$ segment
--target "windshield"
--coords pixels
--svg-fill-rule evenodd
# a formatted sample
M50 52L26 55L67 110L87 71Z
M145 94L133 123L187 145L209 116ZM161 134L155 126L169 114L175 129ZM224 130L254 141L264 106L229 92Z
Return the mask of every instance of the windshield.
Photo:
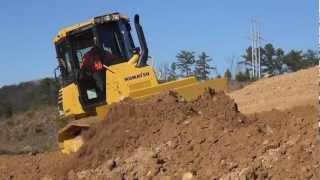
M132 51L134 47L132 39L130 32L130 26L128 23L120 21L121 22L116 22L108 23L100 25L97 27L98 31L98 34L101 46L103 49L114 56L118 57L119 61L116 63L121 63L126 61L131 58L132 54Z

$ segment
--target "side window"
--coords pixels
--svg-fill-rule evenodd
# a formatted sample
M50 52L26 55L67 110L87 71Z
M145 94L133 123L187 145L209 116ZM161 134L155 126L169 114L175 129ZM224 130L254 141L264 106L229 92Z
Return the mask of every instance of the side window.
M71 56L71 52L69 51L65 51L64 53L64 57L63 58L65 62L66 68L67 73L70 74L72 73L72 69L71 60L72 62Z
M73 73L72 56L71 51L68 47L65 42L63 42L58 45L57 46L58 60L61 67L60 69L63 79L64 82L67 83L72 81L73 77Z

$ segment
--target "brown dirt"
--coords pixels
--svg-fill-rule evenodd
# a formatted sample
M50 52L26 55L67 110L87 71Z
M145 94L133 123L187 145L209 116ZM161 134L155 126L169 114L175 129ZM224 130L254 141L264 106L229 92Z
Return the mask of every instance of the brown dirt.
M253 114L255 106L249 106L242 102L242 95L254 99L250 96L246 96L247 90L230 94L241 102L239 109L250 115L246 116L237 111L237 106L231 98L223 93L208 91L197 100L190 102L186 102L176 94L172 92L163 94L140 101L135 101L127 99L113 106L108 115L108 119L86 133L85 137L87 142L81 150L72 156L66 157L57 152L43 154L14 156L4 155L0 156L0 179L53 179L89 179L185 179L220 179L224 180L229 179L320 179L316 172L319 172L320 162L316 155L320 149L316 141L316 120L317 110L312 98L313 89L303 91L300 85L306 82L297 80L285 85L294 88L300 88L299 94L286 97L300 100L287 100L291 105L281 105L272 110L272 103L281 97L261 95L270 91L251 92L253 96L266 97L264 106L257 102L261 112ZM314 69L297 72L297 77L310 72ZM300 95L306 91L309 93L305 96L307 101L301 101ZM281 86L281 90L276 93L284 93L285 87ZM259 82L249 85L254 88ZM279 78L286 78L293 75L287 75ZM268 79L276 83L277 79ZM259 84L264 87L267 82ZM288 89L290 95L292 90ZM313 78L308 76L304 78Z
M307 69L298 71L298 72L288 74L264 79L251 84L237 91L235 91L229 94L237 103L241 112L247 114L255 113L264 111L268 111L274 109L284 110L289 109L296 106L311 105L316 106L318 97L318 67L314 67Z
M14 155L0 155L0 180L32 180L45 179L49 174L51 179L60 179L54 176L56 170L59 167L63 166L65 161L69 157L66 157L59 152L52 152L48 153L45 153L33 155L32 154Z
M294 179L311 179L316 177L316 169L320 163L313 161L315 146L315 137L314 122L316 111L314 106L299 107L283 112L275 110L248 117L244 116L237 111L236 104L228 97L221 93L214 94L208 92L195 102L179 101L178 97L171 95L164 95L140 102L125 101L113 107L107 121L87 134L88 142L84 148L70 161L72 170L68 175L68 179L90 179L103 178L146 179L150 178L157 179L162 178L181 179L184 173L190 172L197 179L234 179L238 177L253 179L282 179L290 177ZM116 164L114 169L110 168L110 161Z

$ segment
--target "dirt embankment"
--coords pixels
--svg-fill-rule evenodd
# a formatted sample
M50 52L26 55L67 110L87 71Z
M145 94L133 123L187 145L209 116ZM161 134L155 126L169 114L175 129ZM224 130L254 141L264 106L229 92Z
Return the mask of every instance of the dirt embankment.
M33 152L34 153L39 152L43 152L51 150L57 149L56 134L59 128L58 116L56 108L52 107L42 107L44 108L30 110L24 113L17 114L12 116L11 118L0 121L0 154L17 154Z
M291 102L290 106L285 104L278 105L276 108L281 110L272 110L272 103L279 100L280 96L267 96L270 91L251 92L251 104L256 103L262 112L253 114L255 106L246 105L241 99L247 92L246 88L231 94L239 102L239 110L252 115L244 115L238 111L238 106L230 97L221 92L208 91L196 100L191 102L186 102L176 94L172 92L163 94L139 101L135 101L128 99L114 105L108 115L108 120L89 130L85 136L87 142L79 152L71 156L64 156L57 152L36 155L0 156L0 179L59 179L68 179L72 180L81 179L169 179L173 180L178 179L223 179L320 179L318 175L320 164L317 154L319 149L316 139L316 122L317 110L313 98L306 98L305 102L299 97L308 90L308 97L312 97L314 92L308 89L304 91L300 89L296 95L288 96L287 102ZM297 80L285 85L293 88L308 87L300 86L306 82ZM255 95L265 98L263 107L259 102L253 101ZM286 89L290 90L289 94L294 92L283 84L280 91L274 94L284 93ZM255 86L258 82L249 86L261 89ZM287 78L292 74L278 78ZM313 70L305 70L307 74ZM259 85L265 87L265 82ZM307 76L311 82L312 77ZM269 81L277 81L276 78Z
M316 106L317 104L319 87L318 86L318 67L310 68L309 69L301 70L297 72L279 76L263 79L249 85L237 91L235 91L229 94L237 103L241 112L247 114L255 113L264 111L268 111L274 109L285 110L297 106L309 105Z
M275 110L248 117L244 116L237 111L237 105L228 97L221 93L208 92L196 101L192 102L185 102L175 95L164 95L140 102L125 101L113 107L110 113L109 119L100 126L92 130L87 134L88 142L74 158L70 161L73 171L69 172L68 178L73 179L114 178L135 179L161 178L174 179L180 179L184 176L192 176L196 179L235 179L239 177L253 179L282 179L290 177L296 179L316 179L316 169L320 164L314 160L316 146L315 141L314 121L317 110L312 106L298 107L288 111L282 112Z
M237 105L226 94L209 91L197 100L192 102L186 102L174 93L165 94L137 102L130 100L126 100L116 105L112 108L107 121L92 129L86 134L87 144L74 156L66 157L58 153L44 154L33 156L0 156L0 179L10 177L14 179L39 179L44 178L51 179L177 179L183 179L191 176L195 179L235 179L239 178L260 179L282 179L290 177L294 179L316 179L316 170L319 166L319 162L315 161L315 132L313 126L316 113L315 107L311 106L297 107L288 111L283 112L275 110L246 117L237 111Z

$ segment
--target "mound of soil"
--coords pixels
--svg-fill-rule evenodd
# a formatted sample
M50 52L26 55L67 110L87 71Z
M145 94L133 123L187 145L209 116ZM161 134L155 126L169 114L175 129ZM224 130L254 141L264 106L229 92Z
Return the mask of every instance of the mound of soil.
M70 179L171 179L187 179L192 177L196 179L284 179L289 177L295 179L315 179L319 162L314 159L316 146L314 122L316 113L315 107L311 106L296 108L290 111L282 112L275 110L248 117L241 114L233 100L224 94L210 90L193 102L186 102L174 93L164 94L141 101L126 100L112 107L107 120L89 131L86 135L86 144L67 164L69 173L63 175ZM63 172L67 172L64 167Z
M111 107L107 119L88 131L85 135L86 143L79 152L70 156L65 156L57 152L32 155L22 155L16 156L0 155L0 179L29 179L56 180L65 179L74 180L81 179L85 180L94 179L159 179L163 180L218 179L224 180L239 179L320 179L320 161L318 155L320 151L320 146L316 143L317 129L317 101L316 69L310 68L296 73L267 79L256 82L240 90L231 93L237 104L228 96L222 93L209 90L196 100L191 102L187 102L175 93L171 92L137 101L127 99ZM239 113L237 103L241 112L246 114Z
M318 97L318 79L317 81L318 73L318 67L308 68L310 69L301 70L297 72L263 79L249 85L237 91L235 91L229 94L237 103L241 112L247 114L265 111L269 111L273 109L285 110L296 106L309 105L316 106Z

